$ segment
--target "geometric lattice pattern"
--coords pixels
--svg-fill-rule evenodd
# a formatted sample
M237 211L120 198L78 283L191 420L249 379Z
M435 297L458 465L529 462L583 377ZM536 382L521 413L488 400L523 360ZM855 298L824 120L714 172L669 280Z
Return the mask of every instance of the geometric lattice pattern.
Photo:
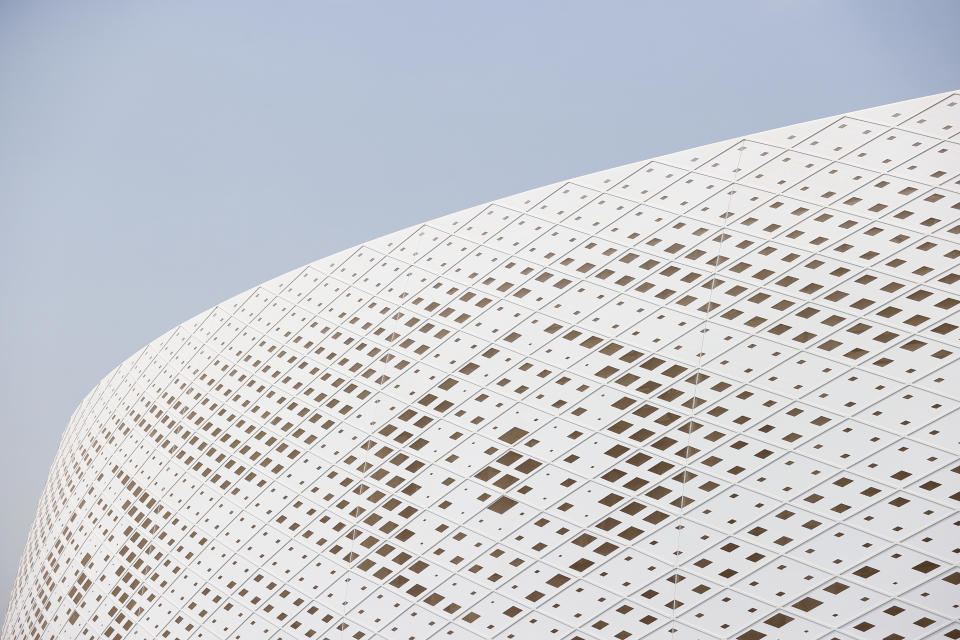
M417 225L298 269L224 302L158 338L109 374L77 408L62 441L24 551L3 638L438 640L446 639L669 640L796 638L849 640L960 639L960 411L960 94L942 94L747 136L567 181Z

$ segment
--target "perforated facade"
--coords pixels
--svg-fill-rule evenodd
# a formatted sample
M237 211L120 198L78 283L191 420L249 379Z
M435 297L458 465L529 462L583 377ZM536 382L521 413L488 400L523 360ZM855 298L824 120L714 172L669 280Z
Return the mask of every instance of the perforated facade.
M960 365L960 95L942 94L752 135L566 181L417 225L290 272L216 306L160 337L115 369L82 401L65 432L29 536L3 632L3 638L469 640L483 638L616 640L789 639L879 640L959 637Z

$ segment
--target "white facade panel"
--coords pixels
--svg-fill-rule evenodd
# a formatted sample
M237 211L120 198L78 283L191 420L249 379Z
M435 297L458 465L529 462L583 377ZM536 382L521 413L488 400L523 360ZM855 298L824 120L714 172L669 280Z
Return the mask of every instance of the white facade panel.
M29 536L3 631L3 638L338 639L391 640L533 638L565 640L806 638L828 640L959 639L960 357L960 94L946 93L716 143L536 189L405 229L277 277L178 326L118 366L82 402L67 427Z

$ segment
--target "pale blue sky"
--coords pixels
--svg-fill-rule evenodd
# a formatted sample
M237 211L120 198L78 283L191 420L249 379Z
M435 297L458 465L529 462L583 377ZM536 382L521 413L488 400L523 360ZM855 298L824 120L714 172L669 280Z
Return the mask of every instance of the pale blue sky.
M104 374L151 339L224 298L301 264L404 226L542 184L746 133L956 88L960 83L960 2L902 1L566 2L58 2L0 1L0 451L0 607L3 611L46 474L71 411Z

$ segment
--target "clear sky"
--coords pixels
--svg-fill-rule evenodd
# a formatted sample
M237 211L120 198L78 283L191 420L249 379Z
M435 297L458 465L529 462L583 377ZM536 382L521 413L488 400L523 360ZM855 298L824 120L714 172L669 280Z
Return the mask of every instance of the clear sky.
M0 1L0 429L0 609L3 613L42 486L68 418L83 396L120 361L163 332L219 301L289 269L398 228L542 184L742 134L960 87L960 1L849 0L499 2L294 2L139 1L131 2Z

